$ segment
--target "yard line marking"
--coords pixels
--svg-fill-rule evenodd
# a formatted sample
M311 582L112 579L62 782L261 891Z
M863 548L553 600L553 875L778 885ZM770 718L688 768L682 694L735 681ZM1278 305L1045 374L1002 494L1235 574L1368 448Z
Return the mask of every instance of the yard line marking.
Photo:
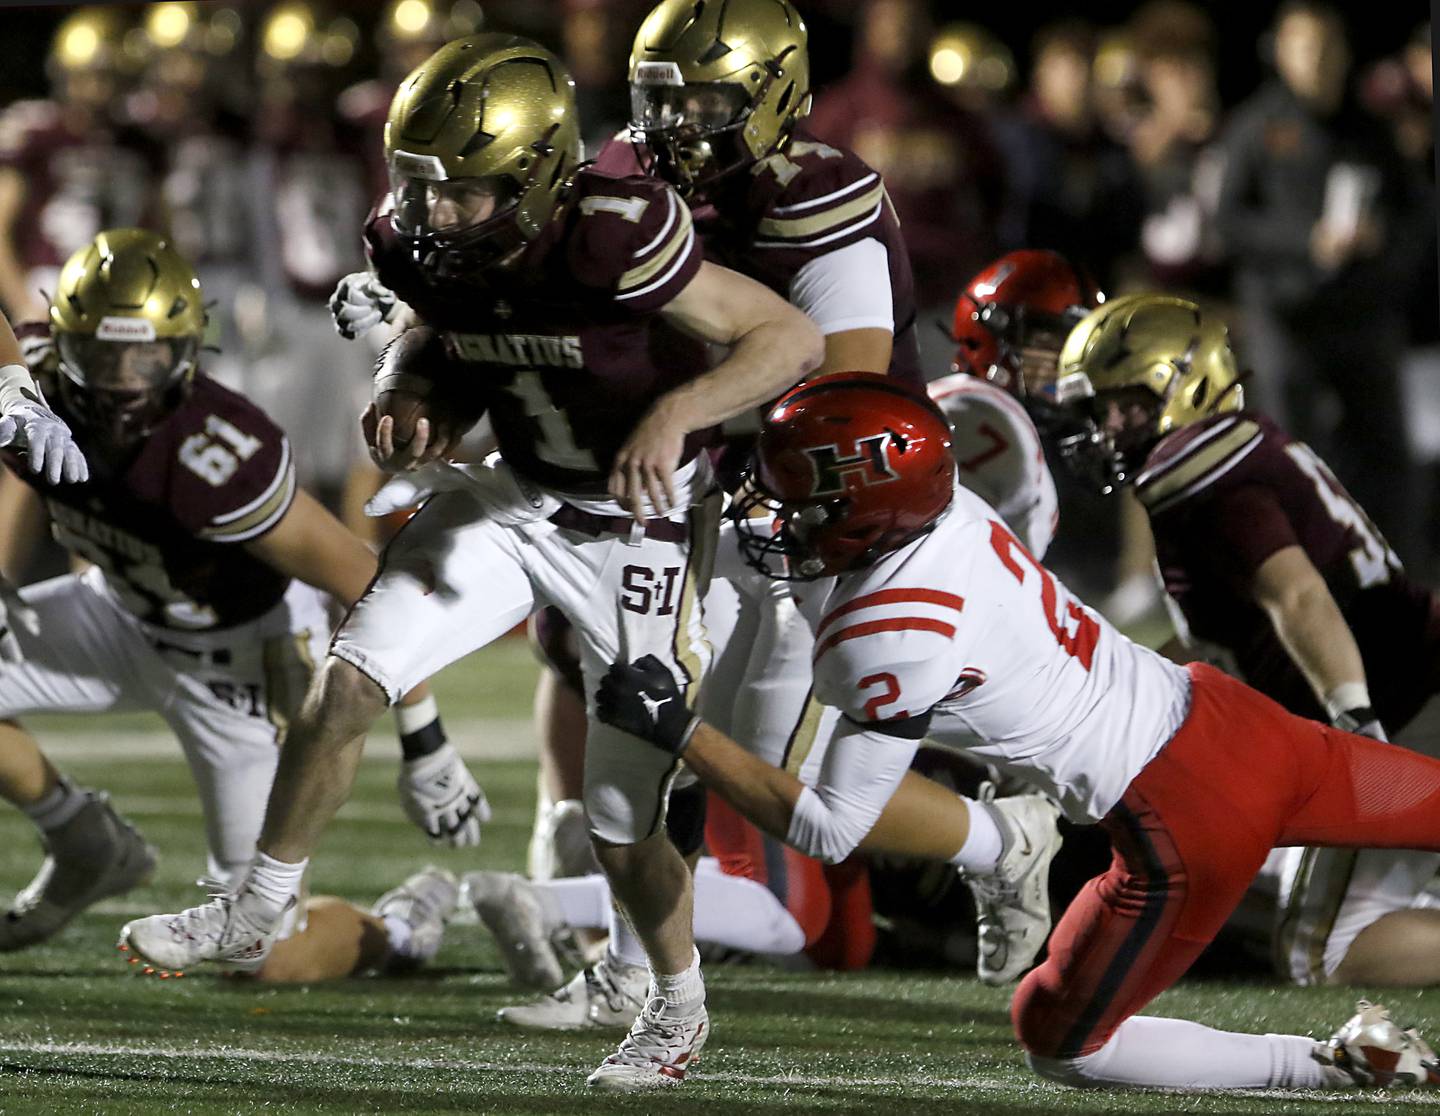
M582 1071L574 1064L549 1062L498 1062L456 1059L363 1057L300 1051L251 1050L231 1047L174 1047L146 1044L115 1044L43 1041L28 1042L0 1041L0 1053L112 1056L194 1060L204 1059L315 1065L333 1064L362 1067L473 1071L494 1074L553 1074L557 1069ZM828 1088L862 1087L889 1088L909 1086L939 1087L986 1092L1042 1092L1074 1096L1074 1091L1041 1081L1024 1082L992 1078L943 1078L920 1073L889 1077L855 1077L789 1073L758 1077L746 1073L698 1072L694 1080L734 1084ZM1237 1097L1330 1103L1404 1104L1433 1106L1434 1095L1420 1089L1406 1094L1386 1090L1216 1090ZM1184 1090L1152 1090L1159 1093L1196 1096Z

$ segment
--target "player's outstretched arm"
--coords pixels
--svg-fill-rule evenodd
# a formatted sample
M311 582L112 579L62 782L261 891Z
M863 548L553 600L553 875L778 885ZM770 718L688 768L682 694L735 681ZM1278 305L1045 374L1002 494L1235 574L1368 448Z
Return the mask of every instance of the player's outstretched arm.
M44 404L43 398L23 359L22 350L7 319L0 313L0 447L19 441L26 448L29 467L34 474L44 472L49 483L79 483L88 479L88 467L66 424Z
M1353 731L1386 739L1371 705L1363 661L1353 636L1326 583L1301 546L1293 545L1282 548L1265 560L1255 572L1251 588L1253 600L1266 612L1283 646L1337 726Z
M405 813L436 844L460 847L479 845L482 825L492 815L485 795L443 730L435 700L424 682L405 695L394 712L404 758L397 786ZM377 559L370 549L312 497L298 489L293 503L279 523L263 536L245 544L254 555L281 572L327 592L349 608L364 594L377 572Z
M809 318L759 283L709 262L702 264L694 279L660 311L669 321L705 341L730 347L729 356L712 370L658 398L616 455L608 491L639 518L646 498L656 509L675 510L673 475L682 454L685 437L769 401L811 373L824 359L824 342L818 328Z

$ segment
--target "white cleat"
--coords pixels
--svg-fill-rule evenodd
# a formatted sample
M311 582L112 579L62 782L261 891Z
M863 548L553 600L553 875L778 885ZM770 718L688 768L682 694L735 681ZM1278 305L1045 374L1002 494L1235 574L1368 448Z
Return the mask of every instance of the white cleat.
M554 989L564 981L563 970L552 939L566 929L547 918L542 898L534 884L515 873L487 871L465 873L463 884L465 893L480 919L496 938L507 973L514 984L523 988Z
M383 894L372 907L372 913L383 920L394 918L407 924L410 932L402 948L393 952L387 966L392 969L417 967L430 961L440 948L448 920L456 909L460 888L455 876L448 870L431 865L410 876L400 885Z
M496 1015L500 1021L527 1029L568 1031L586 1029L625 1029L631 1026L644 1008L650 982L648 968L614 963L607 957L579 972L571 981L536 1002L503 1008Z
M158 856L141 835L112 808L106 795L89 792L89 801L65 824L45 836L46 856L37 874L16 897L11 907L0 919L0 952L22 949L53 936L83 910L102 899L126 892L150 879Z
M673 1011L662 997L656 996L649 1000L615 1053L606 1058L587 1080L589 1087L612 1092L639 1092L675 1086L683 1082L688 1071L695 1067L708 1037L708 1014L702 1002L697 1010L683 1015Z
M1028 793L993 800L994 784L981 785L980 798L990 803L1006 829L1007 846L994 875L962 874L976 901L979 943L977 973L984 984L999 986L1013 982L1031 967L1051 928L1048 877L1049 867L1062 842L1057 826L1060 811L1057 805L1041 795Z
M1440 1087L1440 1062L1431 1048L1414 1029L1402 1030L1391 1018L1389 1011L1381 1005L1360 999L1357 1003L1357 1012L1327 1041L1315 1045L1312 1056L1317 1062L1340 1071L1356 1085L1372 1088Z
M218 894L207 903L176 914L151 916L126 923L120 934L119 949L133 953L136 960L167 971L184 971L201 962L215 962L232 971L253 972L262 967L285 922L285 917L298 901L292 896L286 906L277 908L247 889L237 894Z

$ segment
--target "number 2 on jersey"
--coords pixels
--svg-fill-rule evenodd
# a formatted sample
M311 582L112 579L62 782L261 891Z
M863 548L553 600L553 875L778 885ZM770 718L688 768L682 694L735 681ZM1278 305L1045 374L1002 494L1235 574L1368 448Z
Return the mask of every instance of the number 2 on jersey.
M1077 660L1086 671L1090 671L1100 631L1098 622L1077 601L1067 598L1061 601L1061 590L1054 578L1004 526L991 520L991 545L1003 565L1023 585L1028 573L1017 558L1023 559L1039 576L1041 588L1041 601L1047 622L1060 647Z

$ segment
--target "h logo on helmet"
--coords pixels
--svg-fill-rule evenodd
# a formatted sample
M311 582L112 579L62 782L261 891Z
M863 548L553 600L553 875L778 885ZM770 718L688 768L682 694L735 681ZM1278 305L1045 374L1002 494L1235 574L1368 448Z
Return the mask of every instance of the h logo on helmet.
M883 484L899 479L899 474L890 467L885 451L891 437L889 432L855 440L856 455L842 457L836 444L805 449L814 466L816 478L812 496L840 495L849 487L856 487L854 482L847 484L847 478L858 477L858 485L863 486Z

